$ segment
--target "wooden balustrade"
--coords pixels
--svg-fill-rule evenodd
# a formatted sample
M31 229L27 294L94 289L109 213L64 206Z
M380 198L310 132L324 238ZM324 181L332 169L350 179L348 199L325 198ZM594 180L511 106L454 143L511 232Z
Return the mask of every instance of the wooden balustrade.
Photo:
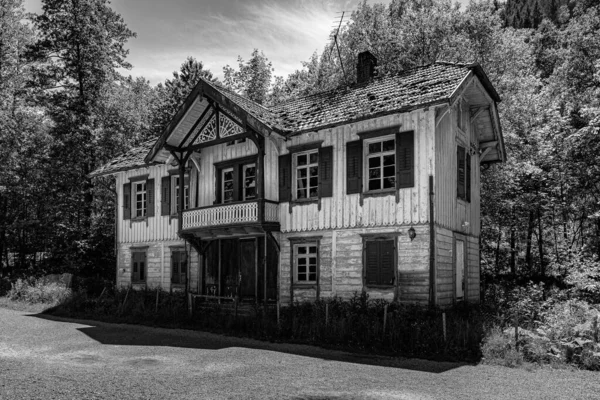
M235 225L248 223L279 222L279 204L268 200L255 200L251 201L228 204L222 204L211 206L187 210L183 211L183 230L202 228L225 225Z

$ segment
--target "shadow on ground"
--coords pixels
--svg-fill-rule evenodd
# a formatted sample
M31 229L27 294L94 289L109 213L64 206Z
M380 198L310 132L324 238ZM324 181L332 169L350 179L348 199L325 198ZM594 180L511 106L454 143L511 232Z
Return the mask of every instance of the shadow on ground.
M28 316L52 321L87 325L89 326L76 329L99 343L107 345L140 346L166 346L210 350L218 350L237 347L278 352L333 361L345 362L368 365L389 367L434 373L440 373L466 365L468 363L442 362L419 359L401 358L346 352L301 344L275 343L199 331L179 329L158 328L140 325L117 324L88 320L82 320L59 317L47 314L32 314Z

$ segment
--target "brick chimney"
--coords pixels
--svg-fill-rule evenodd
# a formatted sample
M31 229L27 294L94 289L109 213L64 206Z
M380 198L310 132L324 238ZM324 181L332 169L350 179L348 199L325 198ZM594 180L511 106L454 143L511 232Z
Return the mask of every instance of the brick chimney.
M367 82L374 77L375 73L375 68L377 64L377 58L368 51L365 51L358 54L357 71L357 83L359 84Z

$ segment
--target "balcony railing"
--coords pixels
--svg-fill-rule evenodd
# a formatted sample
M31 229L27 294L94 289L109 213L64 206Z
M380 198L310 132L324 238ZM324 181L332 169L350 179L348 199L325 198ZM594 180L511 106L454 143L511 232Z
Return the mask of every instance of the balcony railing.
M230 204L223 204L193 209L183 211L183 222L182 229L186 230L198 228L206 228L227 225L237 225L251 223L275 223L279 222L279 207L278 203L267 200L256 200Z

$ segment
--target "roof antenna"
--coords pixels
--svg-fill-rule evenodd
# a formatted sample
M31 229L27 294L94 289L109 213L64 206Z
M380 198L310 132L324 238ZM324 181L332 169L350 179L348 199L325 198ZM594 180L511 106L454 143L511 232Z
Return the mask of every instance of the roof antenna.
M341 54L340 49L338 43L338 36L342 23L345 14L345 10L337 13L341 13L339 23L337 23L337 19L334 21L337 25L337 29L333 35L333 37L337 51L344 78L346 85L348 85L347 77L345 71L341 57ZM333 45L330 51L329 58L330 62L331 60L331 54L333 50ZM335 24L332 28L336 28Z

